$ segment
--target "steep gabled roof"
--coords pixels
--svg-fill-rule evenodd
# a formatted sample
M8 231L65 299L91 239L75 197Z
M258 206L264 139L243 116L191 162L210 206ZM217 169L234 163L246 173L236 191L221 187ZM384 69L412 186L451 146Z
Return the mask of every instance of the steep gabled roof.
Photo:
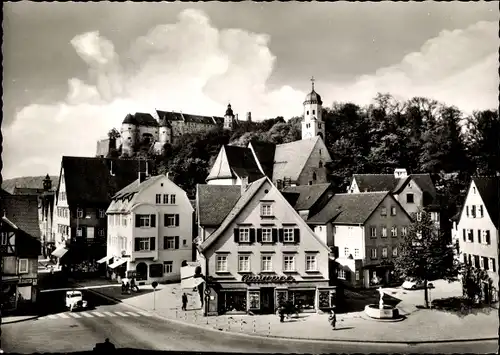
M112 197L119 191L137 179L139 171L145 172L146 168L146 161L103 158L75 157L63 156L62 161L62 166L66 187L67 200L70 205L80 204L85 205L109 205ZM154 174L155 166L154 161L148 161L148 170L150 174ZM113 175L110 174L112 169Z
M490 217L492 221L497 229L499 228L500 218L500 177L473 177L473 180L484 203Z
M251 150L248 148L228 145L224 147L229 164L229 165L236 175L241 178L248 177L250 183L254 181L264 176L263 175L259 168Z
M260 179L249 184L246 189L236 203L217 230L213 233L199 246L200 250L205 250L230 226L233 221L239 214L248 203L249 203L260 188L268 180L267 176Z
M143 126L158 127L158 122L152 115L148 113L137 112L134 114L127 114L127 115L123 121L123 123L130 124L138 125L139 126Z
M317 142L321 137L317 136L309 139L300 140L288 143L277 145L275 151L272 181L283 180L288 177L293 181L297 181L301 173Z
M224 219L229 213L241 196L241 187L232 185L213 185L197 184L197 196L198 206L197 211L198 221L201 226L218 226L222 223Z
M303 185L286 187L282 192L290 193L298 193L299 197L294 205L294 209L299 211L302 210L308 210L313 207L316 203L323 195L328 189L331 185L327 183L325 184Z
M179 112L170 111L170 112L166 111L156 110L160 121L160 125L166 125L168 126L171 121L179 121L212 125L223 125L224 121L224 117L213 116L209 116L190 114Z
M371 214L389 194L388 190L383 192L377 192L353 194L346 193L334 195L328 202L322 210L315 215L308 219L307 224L325 224L331 222L337 224L364 224Z
M34 195L4 195L2 198L2 208L4 209L6 217L9 221L13 223L20 229L34 238L40 239L40 229L38 215L38 197Z
M275 153L276 149L276 145L272 143L256 142L251 142L248 147L253 150L257 159L260 164L265 175L272 179L274 164Z

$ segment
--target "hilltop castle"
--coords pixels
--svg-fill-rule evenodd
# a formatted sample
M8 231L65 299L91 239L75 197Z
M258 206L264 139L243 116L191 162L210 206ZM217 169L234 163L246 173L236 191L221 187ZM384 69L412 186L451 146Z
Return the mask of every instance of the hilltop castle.
M208 131L216 127L222 127L229 130L233 129L239 124L238 115L234 114L230 104L228 104L224 117L214 116L206 116L187 114L180 112L169 112L156 110L157 119L149 113L144 113L138 112L134 114L128 114L123 121L118 137L112 136L98 141L96 155L105 157L112 149L121 150L122 155L130 156L139 150L139 147L147 147L153 152L160 155L166 143L174 144L184 134L203 132ZM247 112L247 120L251 121L251 113Z

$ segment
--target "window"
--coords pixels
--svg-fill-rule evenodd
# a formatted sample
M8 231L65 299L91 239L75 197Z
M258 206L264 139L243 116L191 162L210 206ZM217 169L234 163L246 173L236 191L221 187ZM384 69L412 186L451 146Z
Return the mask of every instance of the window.
M261 271L264 272L269 272L273 271L272 266L272 256L268 255L261 257Z
M345 281L346 275L345 270L341 269L339 269L338 272L338 278L340 279L344 279Z
M105 235L105 230L103 228L99 228L98 231L98 236L99 236L101 237Z
M312 114L314 115L315 114L315 110L312 110Z
M272 229L270 228L263 228L262 231L262 242L272 242Z
M382 258L387 258L387 248L382 248Z
M485 265L484 267L484 259L483 257L479 257L480 267L482 269L484 269Z
M0 234L1 238L0 245L7 245L8 243L8 236L7 232L1 232Z
M468 218L469 214L469 206L466 206L466 215Z
M138 250L135 251L150 251L150 238L137 238L138 242Z
M391 206L391 216L396 216L396 208L395 206Z
M239 255L238 271L241 272L250 272L250 256L248 255Z
M187 240L185 239L183 239L183 246L187 246Z
M467 255L465 252L463 255L463 263L466 264L467 264Z
M322 168L323 166L323 164L321 160L319 163L319 168Z
M355 251L355 258L358 258L359 256L359 249L356 248Z
M250 229L248 228L239 228L239 242L250 242Z
M346 247L344 249L344 255L347 257L349 254L349 249L350 248Z
M473 189L473 194L476 194L476 188L475 187L471 188Z
M468 229L468 241L470 242L474 242L473 229Z
M262 203L261 206L261 216L272 216L272 205L268 203Z
M29 267L28 269L29 264L28 263L28 259L19 259L19 273L28 273L29 271Z
M101 209L99 209L99 218L105 218L105 210Z
M77 218L83 218L83 209L79 208L77 210Z
M170 196L170 203L172 204L176 204L176 196L177 195L173 194L171 195Z
M474 255L474 267L479 268L480 268L480 257L478 255Z
M138 215L140 214L136 215L136 227L155 227L155 215Z
M401 235L402 237L406 237L407 235L407 227L402 227L401 230Z
M496 272L496 262L495 258L490 258L490 269L494 272Z
M377 236L377 231L376 227L370 227L370 235L372 238L376 238Z
M306 271L317 271L317 262L316 255L306 255Z
M393 247L392 254L393 257L397 257L397 247Z
M406 196L406 202L410 204L410 203L414 203L414 194L412 193L407 193Z
M438 222L439 220L439 216L438 212L431 212L431 220L435 222Z
M164 249L175 249L175 237L164 237Z
M286 272L288 271L289 272L295 271L295 256L291 255L284 255L283 259L284 259L283 271Z
M473 205L471 207L471 214L473 218L476 218L476 207L477 206Z
M382 229L382 237L385 238L387 237L387 230L386 226L383 226Z
M173 272L173 261L164 261L163 264L163 270L164 274L168 274Z
M484 209L483 205L479 205L478 207L480 216L482 219L484 216Z
M360 272L359 271L355 271L355 280L358 281L359 281L360 277Z
M479 229L477 230L478 234L477 232L478 239L478 243L481 243L481 239L482 235L481 234L481 230Z
M81 237L83 236L83 230L80 226L79 228L77 228L76 232L76 236Z
M126 216L122 216L122 224L123 226L127 226L127 218Z
M294 229L292 228L286 228L283 230L284 236L283 241L286 242L293 242L294 240Z
M217 255L216 264L216 272L228 272L228 267L227 258L229 258L225 255Z
M93 239L94 237L94 227L87 227L87 239Z
M391 236L393 237L397 237L397 228L398 227L394 226L392 227L391 228Z
M485 233L485 242L488 246L489 245L491 244L490 231L491 230L486 230Z
M156 194L156 204L161 204L161 194Z
M179 215L177 214L165 214L164 217L164 226L167 227L174 227L179 225Z
M168 204L168 196L170 195L166 194L163 194L163 204Z
M377 257L377 249L371 249L370 255L372 259L376 259Z
M386 207L382 207L381 212L381 216L385 216L383 217L387 216L387 209Z

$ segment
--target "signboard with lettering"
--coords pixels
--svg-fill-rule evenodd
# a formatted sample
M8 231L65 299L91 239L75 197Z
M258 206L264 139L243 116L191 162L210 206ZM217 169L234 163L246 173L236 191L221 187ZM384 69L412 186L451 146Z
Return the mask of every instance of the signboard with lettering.
M275 275L264 275L261 274L257 275L244 275L242 278L242 282L247 283L291 283L296 281L293 276L289 275L288 276L282 275L283 276Z

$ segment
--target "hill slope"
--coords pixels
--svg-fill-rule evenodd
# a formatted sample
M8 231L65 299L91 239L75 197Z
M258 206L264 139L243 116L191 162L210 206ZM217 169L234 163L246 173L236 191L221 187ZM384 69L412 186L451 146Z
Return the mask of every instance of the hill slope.
M8 192L12 194L15 187L24 188L43 188L43 181L46 176L29 176L27 177L20 177L9 179L4 180L2 184L2 188ZM50 176L52 183L52 189L54 190L57 188L59 177L57 176Z

